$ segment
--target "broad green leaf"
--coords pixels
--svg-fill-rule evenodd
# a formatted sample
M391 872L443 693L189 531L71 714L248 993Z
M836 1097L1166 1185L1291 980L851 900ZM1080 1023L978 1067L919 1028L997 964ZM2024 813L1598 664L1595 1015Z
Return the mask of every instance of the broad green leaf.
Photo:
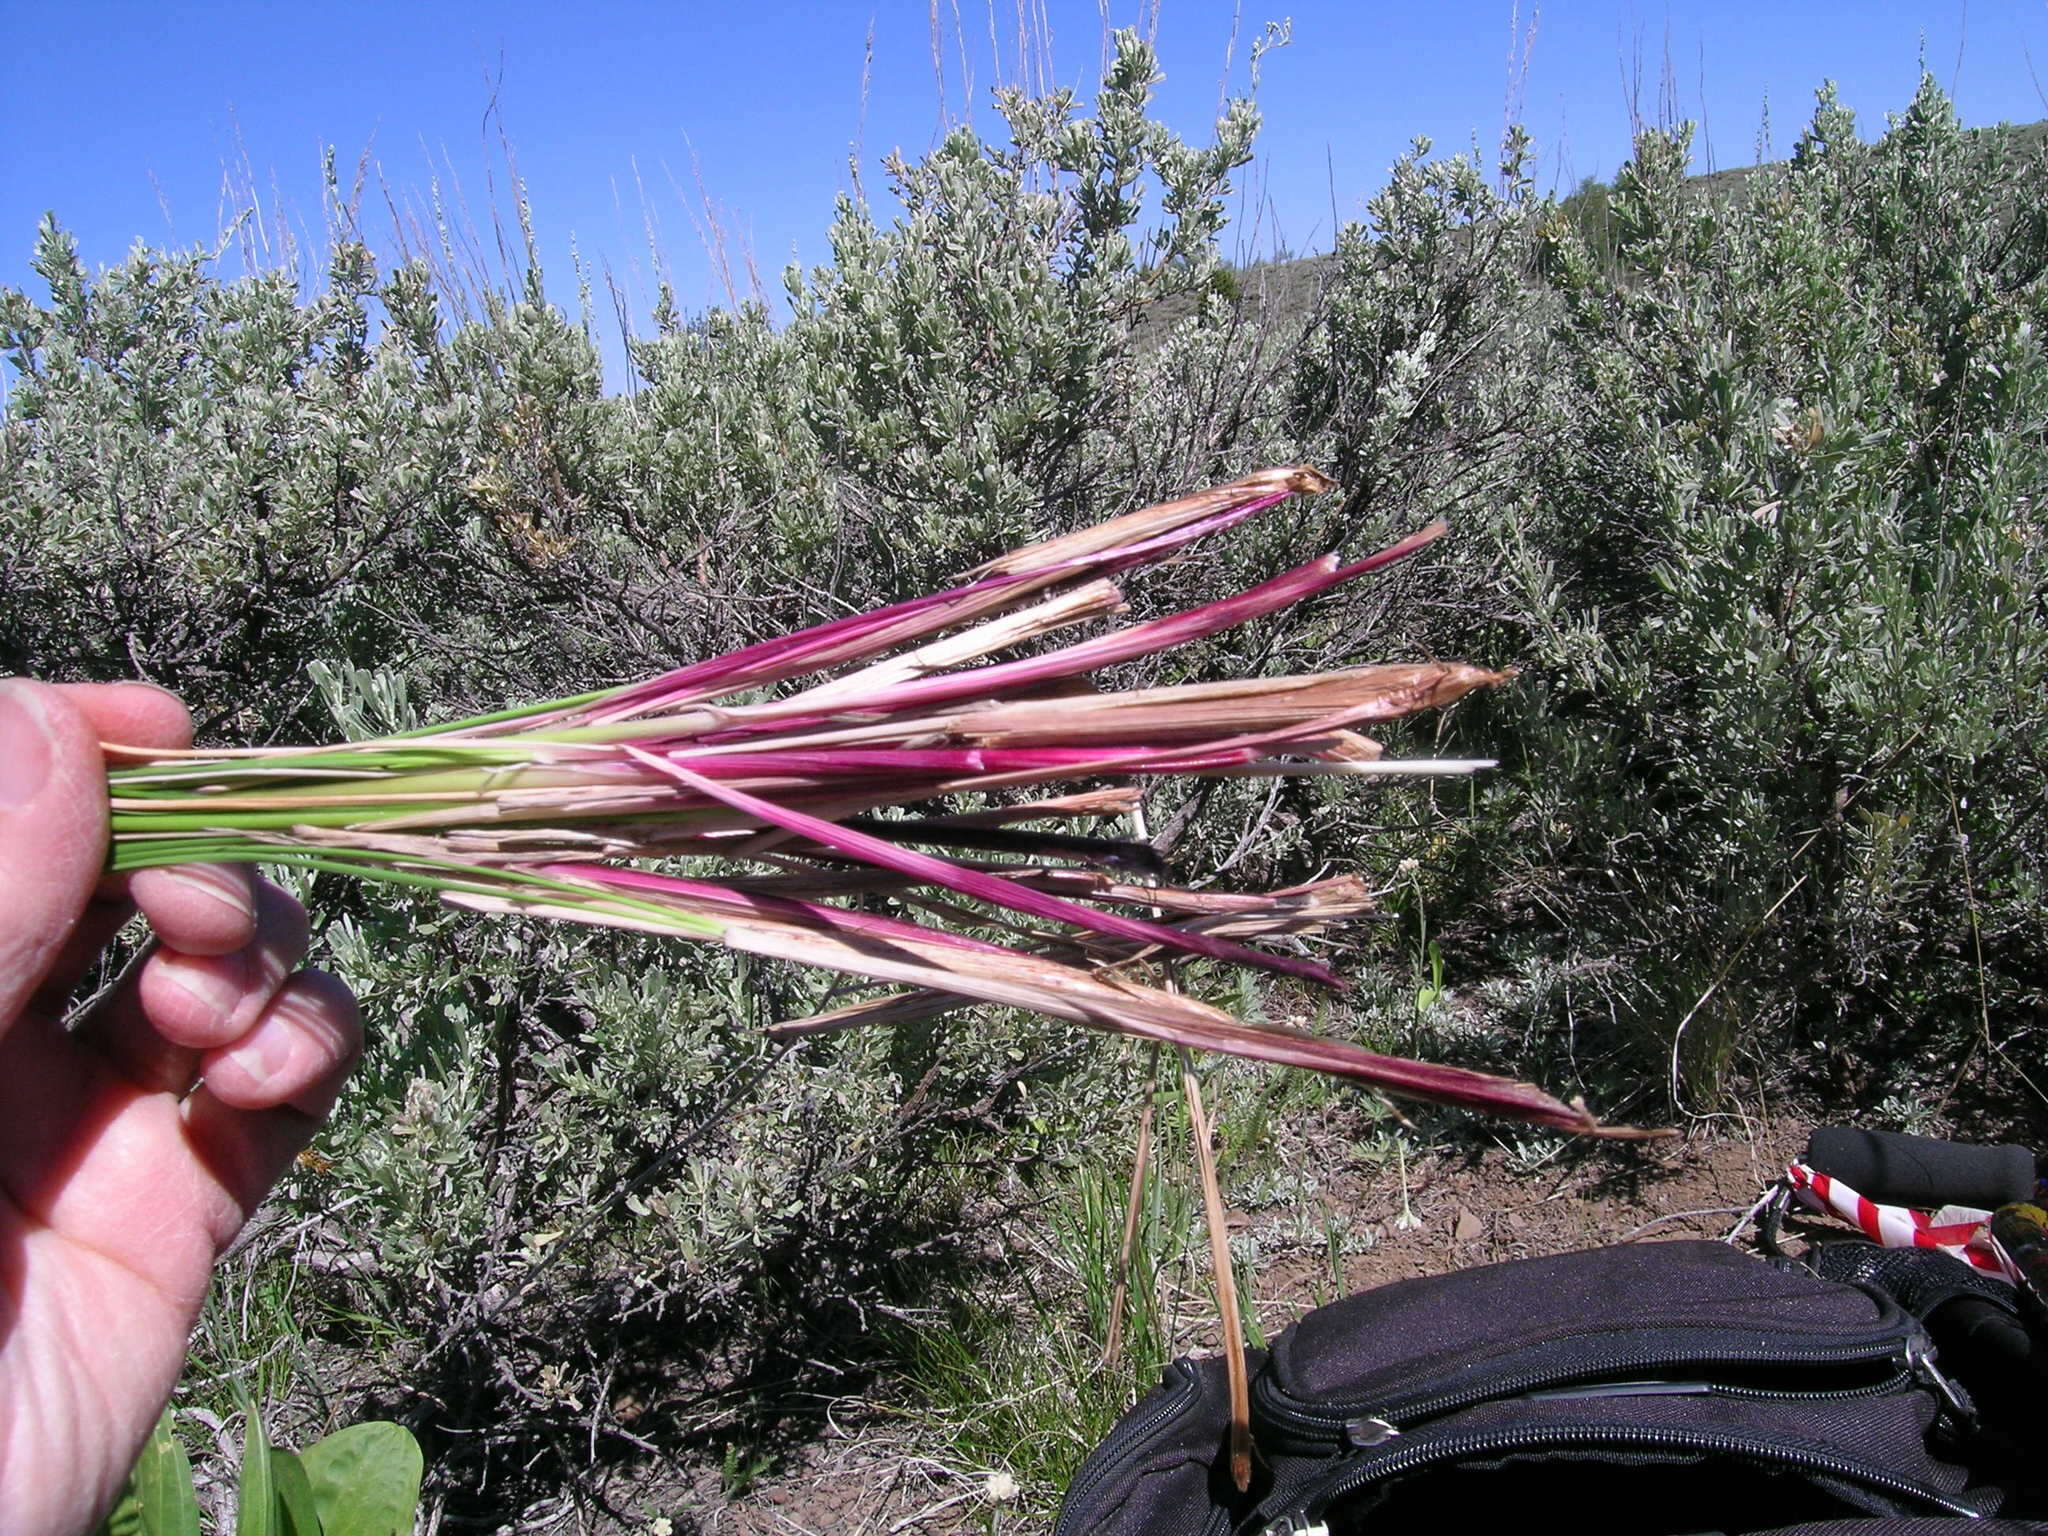
M284 1536L269 1444L258 1413L252 1405L246 1412L246 1431L237 1506L236 1536Z
M346 1427L303 1451L299 1457L311 1484L323 1536L411 1536L423 1469L423 1454L411 1433L396 1423L375 1421Z
M322 1536L322 1525L311 1481L299 1456L288 1450L273 1447L269 1454L272 1481L276 1491L281 1530L288 1536Z
M101 1529L108 1536L200 1536L199 1509L193 1488L190 1463L171 1427L171 1416L167 1410L145 1444L119 1504Z

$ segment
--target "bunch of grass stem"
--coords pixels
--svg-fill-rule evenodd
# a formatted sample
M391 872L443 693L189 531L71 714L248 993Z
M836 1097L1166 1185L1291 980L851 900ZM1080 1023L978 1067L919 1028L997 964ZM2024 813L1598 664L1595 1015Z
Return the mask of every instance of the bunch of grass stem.
M960 587L767 640L633 684L358 743L233 751L147 752L110 748L115 870L194 862L259 862L420 888L469 909L638 930L832 967L910 990L781 1027L791 1032L924 1017L966 1000L1029 1008L1157 1042L1315 1068L1383 1087L1582 1131L1605 1131L1580 1107L1491 1075L1402 1061L1300 1031L1245 1024L1177 990L1145 984L1145 967L1181 956L1255 967L1341 990L1343 979L1299 945L1368 905L1362 887L1341 881L1260 897L1229 897L1104 873L1136 866L1156 878L1156 857L1138 842L1030 829L1053 817L1097 818L1129 812L1143 783L1165 776L1379 776L1473 772L1490 764L1460 760L1390 761L1362 730L1501 682L1501 675L1458 663L1353 667L1329 673L1096 692L1092 673L1171 650L1305 600L1415 555L1444 531L1436 524L1360 561L1325 555L1231 597L1018 657L1017 648L1122 611L1116 576L1329 483L1312 469L1274 469L1014 552L979 569ZM952 814L904 816L904 808L973 795L984 803ZM874 909L888 901L949 922L926 924Z

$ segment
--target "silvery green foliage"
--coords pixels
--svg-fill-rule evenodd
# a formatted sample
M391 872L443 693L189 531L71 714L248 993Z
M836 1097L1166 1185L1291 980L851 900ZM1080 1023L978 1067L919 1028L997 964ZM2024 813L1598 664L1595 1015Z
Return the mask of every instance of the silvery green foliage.
M502 698L509 684L477 663L503 662L546 633L524 687L575 686L580 656L556 625L532 629L533 606L513 594L560 579L565 554L617 537L588 529L607 440L595 349L551 308L525 300L495 304L488 319L444 328L426 269L400 266L383 282L361 244L336 245L322 291L306 294L288 272L221 282L201 254L136 253L97 280L86 277L69 237L46 222L35 261L52 294L46 306L13 291L0 296L0 342L15 373L0 464L11 601L0 619L0 664L59 675L144 675L186 695L207 738L249 740L315 731L323 720L303 673L309 658L405 667L440 705Z
M288 1255L318 1359L349 1345L348 1377L383 1411L413 1415L438 1434L434 1476L457 1514L517 1508L585 1474L593 1423L601 1461L756 1439L844 1393L872 1366L882 1320L930 1305L980 1252L979 1222L1011 1201L1034 1201L1128 1122L1122 1075L1090 1042L1049 1021L984 1017L966 1026L774 1044L760 1026L822 1005L829 980L715 952L664 953L619 935L495 922L382 900L330 916L323 946L375 1022L368 1053L319 1149L332 1165L293 1172L284 1201L304 1216ZM376 1334L361 1339L346 1319L375 1318ZM236 1362L200 1359L200 1379Z
M1336 272L1321 321L1308 338L1292 390L1296 429L1304 444L1346 487L1349 515L1402 513L1411 519L1499 506L1511 461L1543 429L1541 380L1531 369L1543 326L1538 296L1528 281L1530 221L1539 208L1528 178L1528 141L1517 131L1504 142L1494 187L1473 154L1431 160L1426 139L1395 164L1388 186L1370 202L1368 222L1346 226L1337 239Z
M2048 403L2041 343L2048 249L2040 149L1962 130L1931 80L1880 141L1863 144L1830 88L1789 164L1764 170L1735 198L1700 197L1685 187L1686 136L1646 134L1613 188L1611 273L1561 220L1545 226L1546 268L1565 310L1558 334L1577 400L1557 444L1532 466L1533 515L1506 535L1520 555L1508 609L1530 615L1532 674L1505 699L1502 731L1528 766L1494 856L1525 927L1559 933L1578 963L1599 962L1579 993L1631 1021L1704 1090L1732 1061L1783 1040L1835 1053L1847 1088L1876 1087L1934 1048L1946 1090L1973 1035L1990 1083L2016 1084L2007 1063L2038 1026L2044 953L2039 923L2044 844L2033 826L2043 778L2043 576L2037 512Z
M210 726L253 735L302 718L307 699L300 672L309 654L388 655L398 642L390 613L421 589L415 576L436 563L426 509L448 464L437 435L417 430L420 381L398 345L366 348L367 257L355 246L336 250L328 291L309 302L282 276L221 284L198 253L160 256L141 250L96 280L83 272L70 238L48 221L39 233L34 264L51 290L47 306L10 291L0 298L0 341L15 372L0 471L9 600L0 619L0 664L60 673L143 673L187 693Z
M1230 104L1209 147L1191 148L1146 114L1158 67L1149 45L1123 33L1091 118L1079 118L1071 91L1035 99L1011 90L997 94L1012 142L988 147L962 127L923 161L888 160L891 190L903 213L885 228L865 205L842 197L831 231L832 263L787 275L799 339L810 365L805 411L822 450L847 482L906 522L904 557L938 573L1014 542L1020 529L1081 521L1113 509L1127 488L1105 480L1104 456L1134 412L1129 336L1143 304L1202 285L1213 265L1230 173L1249 158L1258 115L1247 101ZM1161 215L1148 229L1144 195L1157 181Z

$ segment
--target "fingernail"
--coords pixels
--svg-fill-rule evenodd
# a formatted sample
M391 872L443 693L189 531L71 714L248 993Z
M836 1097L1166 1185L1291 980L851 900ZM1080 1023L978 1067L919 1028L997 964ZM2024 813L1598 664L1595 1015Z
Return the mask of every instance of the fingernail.
M0 679L0 811L16 809L34 798L47 780L50 766L50 732L39 689L23 679Z
M205 898L230 911L245 921L254 923L256 914L246 883L233 873L216 866L173 866L162 871L162 877L166 882Z
M267 1083L289 1074L302 1075L314 1069L314 1058L340 1059L345 1053L345 1041L331 1009L322 999L295 983L287 985L277 996L263 1020L229 1051L241 1068L254 1080Z
M246 950L223 956L199 958L188 957L161 950L151 964L162 981L186 996L202 1018L210 1021L210 1029L226 1033L252 1005L250 977L251 970Z
M291 1065L300 1048L298 1033L301 1023L300 1015L289 1000L281 999L268 1018L233 1048L232 1053L243 1070L258 1083L269 1083Z

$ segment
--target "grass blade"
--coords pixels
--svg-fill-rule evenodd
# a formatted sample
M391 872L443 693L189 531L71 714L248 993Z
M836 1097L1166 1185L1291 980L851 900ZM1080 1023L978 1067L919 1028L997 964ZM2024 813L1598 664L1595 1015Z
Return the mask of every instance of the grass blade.
M1226 1365L1230 1410L1230 1468L1233 1485L1241 1493L1248 1491L1251 1479L1253 1447L1250 1419L1248 1370L1241 1315L1229 1247L1225 1212L1218 1181L1209 1123L1205 1114L1199 1080L1188 1052L1184 1048L1178 1054L1194 1152L1199 1172Z
M688 787L845 856L891 869L992 904L1097 932L1180 951L1291 974L1344 990L1344 982L1318 963L1270 955L1237 944L1089 908L891 844L713 782L674 762L631 748L636 758L671 774Z

